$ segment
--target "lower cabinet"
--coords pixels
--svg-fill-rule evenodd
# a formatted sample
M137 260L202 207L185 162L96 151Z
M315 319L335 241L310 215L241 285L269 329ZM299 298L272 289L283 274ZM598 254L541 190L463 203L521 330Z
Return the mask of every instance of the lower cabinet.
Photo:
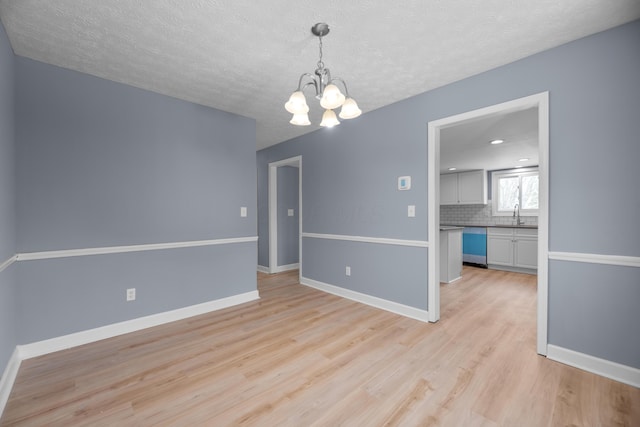
M487 262L490 266L507 267L516 269L537 270L537 248L538 242L536 229L489 227L487 231Z
M461 227L457 229L444 231L440 231L440 282L446 283L450 283L460 278L462 274L462 234L463 228Z
M517 236L516 234L514 257L515 255L514 264L515 267L537 269L537 264L538 242L537 235L534 237Z

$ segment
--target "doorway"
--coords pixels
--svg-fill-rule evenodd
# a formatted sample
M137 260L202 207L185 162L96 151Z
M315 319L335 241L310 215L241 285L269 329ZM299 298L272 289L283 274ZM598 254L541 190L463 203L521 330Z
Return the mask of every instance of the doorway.
M298 268L301 276L302 267L302 156L297 156L275 162L269 163L268 188L269 218L269 264L268 269L270 274ZM297 257L291 259L291 249L297 245ZM282 185L287 183L296 184L297 189L293 190L291 185ZM298 227L291 227L292 222L296 222ZM290 194L295 190L298 194Z
M440 283L439 260L440 192L440 130L480 119L537 107L538 115L539 205L538 230L537 321L537 352L542 355L547 355L548 272L548 228L549 214L548 207L549 185L549 118L548 91L526 97L429 122L428 127L428 226L429 241L428 262L428 314L430 323L440 319Z

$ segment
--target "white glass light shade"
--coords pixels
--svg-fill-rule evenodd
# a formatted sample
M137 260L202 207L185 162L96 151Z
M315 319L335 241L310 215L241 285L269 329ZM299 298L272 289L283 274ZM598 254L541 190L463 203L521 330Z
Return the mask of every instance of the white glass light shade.
M299 126L307 126L311 124L309 120L308 114L306 112L304 113L295 113L290 121L291 124Z
M341 111L339 117L343 119L351 119L360 116L362 112L359 108L355 100L351 98L347 98L342 106Z
M345 96L342 94L337 86L333 84L329 84L324 90L320 102L321 106L327 110L331 110L340 107L345 101Z
M306 99L302 91L294 91L285 105L285 109L289 112L293 114L305 114L309 112L309 108L306 102Z
M330 109L327 109L324 113L322 117L322 120L320 124L321 127L332 127L340 124L340 123L337 118L334 111Z

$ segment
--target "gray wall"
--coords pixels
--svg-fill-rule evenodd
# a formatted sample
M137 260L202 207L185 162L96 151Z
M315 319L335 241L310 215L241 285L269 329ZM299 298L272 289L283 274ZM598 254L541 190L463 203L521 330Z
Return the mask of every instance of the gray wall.
M294 264L299 262L299 169L291 166L283 166L277 168L278 198L277 210L278 232L278 266ZM288 217L288 209L294 209L294 216Z
M638 136L640 132L640 20L558 47L371 112L331 129L323 129L258 152L258 203L262 208L266 195L267 163L298 155L303 157L303 232L427 240L427 122L545 91L550 93L550 250L615 255L640 256L640 228L634 226L640 206L640 194L636 187L640 179ZM335 241L316 243L306 258L308 238L303 240L302 274L310 279L344 281L332 284L378 296L381 289L392 288L387 299L426 309L427 250L415 248L422 256L410 256L415 262L406 265L407 248L387 247L380 251L367 251L354 245L339 259L334 256L343 243ZM553 263L549 277L549 343L593 355L602 355L598 340L580 339L579 344L567 336L585 337L580 328L593 322L595 313L581 309L580 304L614 306L616 301L630 299L637 301L637 291L628 286L611 287L610 283L627 280L628 272L624 267L597 266L611 275L607 282L598 281L595 275L584 275L585 264L570 262ZM615 331L608 339L606 359L640 368L639 341L634 339L633 325L640 323L640 313L624 310L607 312L604 326L596 332ZM354 275L346 282L342 274L348 253L360 259L366 257L371 274L361 278ZM412 175L412 191L396 191L396 178L401 175ZM383 271L400 264L405 268L397 271L400 278L391 284ZM417 218L406 218L407 204L416 204ZM268 241L268 226L260 228L260 239ZM573 319L568 328L558 323L565 316ZM336 271L335 276L319 276L323 270ZM266 211L261 209L259 223L263 224ZM569 278L574 273L584 281L576 282ZM583 291L591 295L584 301ZM566 264L561 271L557 264Z
M303 200L302 216L303 232L419 240L427 240L426 202L426 120L422 125L425 135L423 140L396 137L387 125L380 125L382 110L377 110L350 121L345 121L336 128L321 130L258 152L258 206L267 206L268 163L302 154L302 194ZM327 249L327 254L310 257L306 255L308 238L303 238L302 273L304 277L335 285L339 285L354 291L378 296L381 289L389 288L394 290L384 292L392 302L403 303L426 310L427 306L426 290L427 276L426 261L428 253L424 248L409 248L387 245L368 251L371 257L366 261L367 275L357 274L353 264L363 259L360 255L342 258L338 265L334 264L335 257L329 252L339 253L340 242L329 242L334 247L329 251L328 244L316 243ZM422 261L419 268L395 269L396 265L404 265L403 257L407 256L407 251L412 252L411 258ZM412 175L412 189L408 191L397 191L397 177ZM390 123L401 120L402 110L395 105L387 109ZM331 271L331 278L340 275L345 279L341 284L330 282L329 277L311 272ZM390 284L383 281L390 269L399 275L397 283ZM259 239L268 242L268 223L259 230ZM417 218L407 218L407 207L411 204L416 205ZM344 269L348 265L353 268L353 275L347 281ZM263 224L268 211L260 210L259 223ZM371 282L364 278L369 275L375 279ZM400 150L398 143L399 139L404 143Z
M255 138L255 122L249 119L19 57L16 62L16 128L18 144L18 247L20 252L193 240L255 235L255 147L250 144ZM240 206L249 207L249 217L240 219Z
M20 278L19 292L18 335L21 343L28 343L196 304L255 290L256 286L255 262L256 256L255 243L237 244L91 256L19 262L16 267ZM125 302L126 288L136 287L137 301Z
M13 65L14 61L13 53L3 26L0 22L0 265L11 258L16 253L15 226L15 194L14 161L15 144L14 139L14 115L13 111L14 91L13 87L14 79ZM16 345L15 314L16 301L15 290L15 264L0 273L0 376Z
M15 57L16 102L15 115L17 150L17 244L19 253L26 252L189 241L252 236L256 235L255 121L249 119L20 57ZM19 262L17 266L18 286L18 342L22 344L256 290L256 243L240 243L229 245ZM137 287L137 301L125 302L125 288ZM248 218L240 218L240 206L248 207Z
M550 261L549 268L554 285L549 287L549 304L550 342L573 350L638 368L640 364L640 347L638 343L638 304L640 300L640 276L638 268L591 264L581 264L577 269L575 263L555 261ZM625 325L621 323L626 319L632 323Z
M425 248L394 246L347 241L336 241L312 238L305 238L303 242L303 276L318 281L409 306L415 306L427 310L415 303L427 300L427 292L426 279L420 274L413 274L416 265L426 265L427 252ZM345 276L345 266L350 266L351 276Z

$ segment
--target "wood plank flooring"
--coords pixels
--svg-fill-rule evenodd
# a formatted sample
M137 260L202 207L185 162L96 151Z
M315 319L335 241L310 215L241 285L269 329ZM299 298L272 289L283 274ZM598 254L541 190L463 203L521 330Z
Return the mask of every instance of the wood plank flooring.
M426 324L298 285L297 271L271 275L258 274L260 300L231 308L24 361L0 424L6 426L352 426L640 426L640 390L548 360L535 354L536 309L535 276L465 267L463 279L441 287L441 322Z

